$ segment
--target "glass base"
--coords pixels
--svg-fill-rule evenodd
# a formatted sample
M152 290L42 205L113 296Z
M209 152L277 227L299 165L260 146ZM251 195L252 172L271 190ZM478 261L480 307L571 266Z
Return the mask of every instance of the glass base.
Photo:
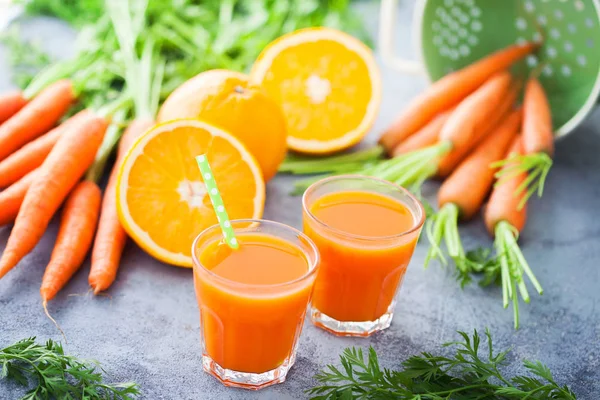
M384 330L390 326L393 316L393 312L395 305L395 301L393 301L383 315L374 321L339 321L319 311L319 310L311 306L310 314L311 320L316 326L336 335L341 336L367 337L376 332Z
M202 355L202 362L204 371L210 374L219 380L224 385L228 387L234 387L252 390L258 390L276 384L284 382L288 372L295 362L295 354L277 368L263 373L251 373L235 371L223 368L207 355Z

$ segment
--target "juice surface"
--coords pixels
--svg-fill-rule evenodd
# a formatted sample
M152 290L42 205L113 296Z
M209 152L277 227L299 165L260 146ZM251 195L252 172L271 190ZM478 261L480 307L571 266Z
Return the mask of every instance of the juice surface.
M258 285L270 285L289 282L301 277L308 271L308 263L301 249L287 241L276 237L262 234L246 234L239 237L240 246L238 250L232 250L227 244L217 241L210 244L202 254L200 260L203 265L217 275L227 279L242 283Z
M347 233L362 236L375 237L397 235L410 230L415 224L415 218L405 205L390 197L372 192L356 191L343 191L345 192L330 193L316 200L310 208L311 213L319 220L329 226Z
M241 372L261 373L273 370L289 359L296 345L310 298L314 276L287 284L305 275L309 268L308 260L301 248L288 241L271 235L252 233L237 235L240 246L238 250L232 250L216 241L206 245L199 256L200 262L215 275L201 268L194 269L194 281L201 314L201 322L203 335L204 353L223 368ZM226 278L235 282L222 281L220 277Z
M330 317L340 321L351 322L375 321L388 311L405 273L419 235L418 230L405 235L400 234L410 231L417 225L416 218L408 208L398 200L388 196L369 191L342 191L326 194L315 200L309 207L310 213L327 227L314 220L306 214L304 218L304 232L316 243L321 255L321 263L313 293L312 306ZM362 239L344 235L344 233L363 237Z

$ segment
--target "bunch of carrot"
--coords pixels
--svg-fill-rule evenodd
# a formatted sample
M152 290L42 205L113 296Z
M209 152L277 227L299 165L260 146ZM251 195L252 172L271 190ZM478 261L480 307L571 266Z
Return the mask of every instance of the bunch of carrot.
M10 236L0 259L0 279L22 260L36 245L43 235L51 219L64 203L59 233L51 258L43 278L40 292L44 304L54 297L81 265L94 238L100 204L101 192L95 181L90 179L81 180L88 168L92 167L112 119L113 109L123 105L122 101L96 111L86 108L57 126L53 127L74 103L75 97L70 81L62 80L50 85L0 125L0 147L4 150L0 159L0 168L4 190L0 194L0 224L14 223ZM114 239L98 237L95 242L100 242Z
M384 160L369 160L369 165L355 168L325 160L321 163L312 162L310 166L322 172L325 164L331 173L355 173L379 177L413 189L417 193L426 179L436 176L445 179L438 193L439 211L429 219L425 232L431 244L426 263L435 258L446 264L450 259L454 262L462 285L469 282L473 273L496 274L503 287L504 307L511 299L515 308L515 326L518 326L517 291L527 303L529 296L524 281L526 275L540 294L542 290L516 243L519 232L524 228L526 217L526 201L535 190L541 191L549 166L548 162L553 150L553 131L549 105L544 90L534 74L529 77L525 86L508 71L512 65L537 49L540 43L526 43L505 48L482 59L437 81L411 102L381 137L379 144L391 158ZM467 220L478 214L491 191L488 204L484 213L487 226L495 241L497 256L493 262L475 262L463 248L458 229L458 220ZM289 173L311 172L306 163L289 162L285 165ZM316 178L298 182L302 190ZM524 90L523 105L518 107L520 95Z
M426 233L431 245L426 261L436 258L445 264L448 256L455 264L462 285L470 281L473 273L483 272L489 275L496 275L502 286L504 308L509 306L509 300L513 303L515 328L519 327L518 293L526 304L531 300L525 282L526 276L538 293L542 295L542 288L518 246L517 240L526 223L526 202L535 188L528 188L538 178L544 179L547 171L538 166L532 169L528 163L533 159L540 160L540 153L549 158L553 150L553 137L551 114L547 97L535 74L529 77L525 86L522 107L515 107L520 84L508 84L504 89L497 85L509 72L498 72L445 115L443 110L438 118L447 118L439 130L438 142L433 147L442 145L446 132L452 132L453 151L437 161L437 174L445 178L438 193L439 211L427 222ZM463 248L458 230L458 220L469 220L480 211L491 190L491 195L483 216L488 230L494 238L496 257L482 264L470 258ZM446 169L442 168L448 157L453 158ZM382 139L384 143L390 139L389 132ZM445 251L440 247L443 240L445 244ZM465 131L472 131L467 139ZM418 137L418 132L408 137Z
M124 17L130 12L117 7L112 16L119 15L117 36L120 43L125 43L122 49L126 62L127 87L123 95L112 102L96 110L91 107L65 118L78 100L77 83L64 78L51 83L37 94L30 96L28 90L0 95L0 189L0 225L14 223L10 236L0 259L0 279L13 268L32 250L43 236L50 221L62 205L62 214L58 235L42 280L40 292L47 315L47 302L56 296L80 267L93 244L91 269L88 282L95 294L107 289L115 279L126 237L117 217L115 188L117 171L125 154L135 139L153 124L153 116L158 106L162 76L162 64L155 59L156 51L150 46L145 47L143 56L138 58L135 48L136 38L134 34L122 29ZM121 136L121 128L129 115L133 118L120 143L116 162L104 195L97 184L108 158ZM131 93L142 93L148 96L135 96ZM159 66L155 71L153 65Z

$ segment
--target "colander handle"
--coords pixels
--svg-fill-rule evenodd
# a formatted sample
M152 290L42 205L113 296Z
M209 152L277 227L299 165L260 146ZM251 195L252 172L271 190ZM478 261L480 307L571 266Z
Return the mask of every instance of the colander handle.
M395 49L393 40L396 23L396 19L398 0L382 0L380 8L380 24L378 41L383 60L386 65L401 72L414 75L424 74L424 69L420 62L399 57L395 55Z
M19 15L22 11L22 6L14 4L14 0L0 0L0 31L10 24L11 21Z

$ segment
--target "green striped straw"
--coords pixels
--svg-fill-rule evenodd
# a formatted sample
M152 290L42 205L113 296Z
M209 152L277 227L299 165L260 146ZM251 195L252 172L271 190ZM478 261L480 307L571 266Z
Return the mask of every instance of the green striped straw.
M213 175L212 170L207 159L206 153L195 157L200 170L212 204L214 209L225 240L229 247L236 250L239 246L239 243L235 236L234 230L232 226L228 215L225 209L224 204Z

